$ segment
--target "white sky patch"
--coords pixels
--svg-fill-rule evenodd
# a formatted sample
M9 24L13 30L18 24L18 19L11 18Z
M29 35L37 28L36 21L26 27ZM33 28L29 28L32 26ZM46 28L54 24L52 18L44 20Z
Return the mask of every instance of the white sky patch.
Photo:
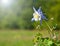
M1 2L3 5L7 5L11 2L8 0L1 0Z
M12 3L15 1L13 0L0 0L0 2L1 6L5 6L4 7L12 5Z
M8 4L9 2L9 0L2 0L1 2L4 4Z

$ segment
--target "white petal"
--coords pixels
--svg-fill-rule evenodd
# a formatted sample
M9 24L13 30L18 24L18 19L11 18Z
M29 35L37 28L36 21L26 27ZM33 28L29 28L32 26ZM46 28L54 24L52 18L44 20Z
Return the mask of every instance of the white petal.
M38 21L38 19L35 19L35 21Z
M41 18L38 19L41 20Z

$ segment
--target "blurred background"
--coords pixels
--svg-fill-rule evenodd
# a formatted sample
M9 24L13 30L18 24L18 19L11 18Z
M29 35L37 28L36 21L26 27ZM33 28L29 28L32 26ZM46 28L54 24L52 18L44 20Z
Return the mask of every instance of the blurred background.
M32 14L33 12L31 11L33 11L32 8L33 1L31 0L7 0L3 1L5 0L0 0L1 4L0 2L0 29L30 29L31 27L31 22Z
M31 20L33 16L34 11L33 10L33 5L36 9L37 10L41 5L42 9L42 10L44 14L44 17L45 15L48 20L49 21L46 21L50 26L52 28L57 31L54 31L59 33L60 31L58 31L60 28L60 0L0 0L0 46L33 46L33 41L32 41L34 37L38 31L39 30L35 30L37 26L39 29L40 31L41 29L40 33L44 36L43 37L49 36L49 34L47 30L48 29L45 22L43 21L41 26L40 27L40 22L31 22ZM58 35L59 37L60 40L60 34Z
M48 19L48 23L51 25L52 24L52 25L56 24L57 25L57 29L59 29L60 25L60 0L7 0L3 1L5 0L0 0L0 29L34 29L36 27L36 23L35 26L33 22L31 22L31 18L33 17L33 12L34 12L32 8L34 6L37 10L41 5L42 9L42 10L44 14ZM52 23L51 24L51 20L49 19L53 18L54 19L54 23ZM42 27L45 28L46 27L46 23L45 25L43 21Z

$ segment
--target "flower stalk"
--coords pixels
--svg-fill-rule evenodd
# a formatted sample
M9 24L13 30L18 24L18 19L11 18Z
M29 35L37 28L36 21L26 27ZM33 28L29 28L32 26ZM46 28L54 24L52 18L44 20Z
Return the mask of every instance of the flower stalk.
M50 38L53 38L54 36L53 27L52 29L46 21L45 22L46 24L49 29L48 32L50 34ZM51 31L51 35L50 33ZM50 30L50 31L49 32L49 30Z

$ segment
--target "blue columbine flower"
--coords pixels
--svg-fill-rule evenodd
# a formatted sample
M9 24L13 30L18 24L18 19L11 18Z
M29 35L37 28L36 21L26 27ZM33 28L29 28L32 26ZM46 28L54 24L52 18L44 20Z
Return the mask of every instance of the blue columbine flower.
M33 15L32 21L40 21L41 24L42 22L42 20L47 20L47 19L44 15L41 9L41 7L37 10L33 7L34 12Z

